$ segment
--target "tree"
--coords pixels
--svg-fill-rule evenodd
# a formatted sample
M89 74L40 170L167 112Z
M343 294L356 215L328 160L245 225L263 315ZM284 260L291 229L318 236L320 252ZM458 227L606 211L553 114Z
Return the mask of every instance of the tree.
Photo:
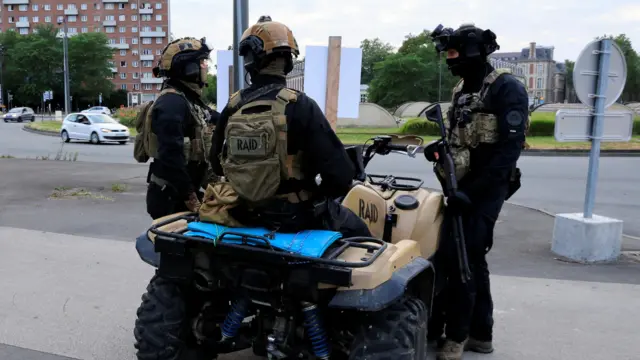
M217 76L209 73L207 76L207 85L204 89L202 97L203 101L208 104L217 104Z
M605 35L597 38L599 40L606 38L614 40L621 50L624 55L627 66L627 78L623 92L621 96L621 100L626 102L635 101L640 101L640 56L633 48L631 40L624 34L620 34L617 36L609 35Z
M75 101L92 103L97 101L99 94L102 93L103 97L108 97L113 90L114 86L112 82L107 78L111 73L109 62L113 57L114 50L108 46L108 38L104 33L83 33L69 38L68 51L69 55L70 81L71 93Z
M575 62L570 60L565 60L566 75L565 80L565 97L569 103L573 103L578 101L575 94L575 90L573 82L573 73Z
M394 49L392 45L387 43L383 43L378 37L374 39L366 39L361 42L362 55L361 84L369 84L372 80L374 75L373 73L375 64L385 60L388 56L392 54Z
M374 75L369 87L369 100L381 106L391 109L409 101L420 101L435 102L441 97L442 101L450 98L452 89L459 79L451 75L439 58L427 30L417 35L407 35L397 53L389 56L383 61L377 63L374 67ZM441 93L439 95L440 71L442 72Z

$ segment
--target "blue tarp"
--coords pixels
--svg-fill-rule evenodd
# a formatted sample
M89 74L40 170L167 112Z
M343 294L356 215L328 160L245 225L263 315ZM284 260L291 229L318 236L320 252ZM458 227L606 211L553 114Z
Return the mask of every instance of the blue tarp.
M340 232L321 230L306 230L296 233L275 233L273 239L269 239L270 244L275 248L305 256L312 257L321 257L329 246L342 237ZM217 242L219 236L226 231L255 236L267 237L270 231L264 228L230 228L212 223L198 222L192 222L188 224L188 230L184 235L210 239ZM241 237L236 235L225 235L223 239L224 243L241 244ZM259 239L248 243L260 244Z

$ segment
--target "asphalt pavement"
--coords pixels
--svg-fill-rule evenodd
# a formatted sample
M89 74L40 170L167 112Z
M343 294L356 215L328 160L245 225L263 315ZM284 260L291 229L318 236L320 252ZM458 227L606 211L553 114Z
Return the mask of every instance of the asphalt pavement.
M523 173L523 186L509 201L554 213L581 213L584 206L588 165L588 156L522 156L519 165ZM69 157L77 155L77 161L122 164L133 164L146 168L145 164L137 164L132 155L133 147L131 143L125 145L111 144L92 145L87 143L74 142L63 145L59 138L29 133L22 130L23 124L0 122L0 156L9 155L18 158L55 157L57 153L65 154ZM640 157L606 157L600 158L600 169L594 214L624 220L624 233L636 237L640 237L640 201ZM375 158L368 167L368 172L414 177L423 179L427 187L438 188L439 184L433 174L429 163L419 156L413 159L401 155L393 154L388 156Z

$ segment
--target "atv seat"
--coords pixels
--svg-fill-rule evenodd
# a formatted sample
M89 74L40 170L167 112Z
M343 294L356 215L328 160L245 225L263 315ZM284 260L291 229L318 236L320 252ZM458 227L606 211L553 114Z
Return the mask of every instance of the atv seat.
M234 244L242 244L247 242L242 235L246 235L249 238L254 237L263 237L269 239L270 246L277 249L310 257L322 257L326 250L336 241L342 237L341 233L333 231L321 230L307 230L296 233L273 233L264 228L232 228L212 223L202 222L190 222L187 227L188 231L183 234L186 236L199 237L212 240L216 244L222 234L226 232L221 241L225 243ZM247 244L263 245L267 245L259 241L252 240Z

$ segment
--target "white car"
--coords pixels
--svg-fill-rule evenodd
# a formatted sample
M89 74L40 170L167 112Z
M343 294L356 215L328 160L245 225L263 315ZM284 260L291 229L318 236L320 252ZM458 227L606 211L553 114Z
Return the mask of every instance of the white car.
M88 109L82 111L82 113L96 113L100 114L111 115L112 114L110 109L106 107L102 106L95 106Z
M71 140L88 140L95 145L103 142L117 141L121 144L125 144L129 141L130 133L129 129L108 115L93 113L71 113L63 121L60 133L63 141L68 142Z

